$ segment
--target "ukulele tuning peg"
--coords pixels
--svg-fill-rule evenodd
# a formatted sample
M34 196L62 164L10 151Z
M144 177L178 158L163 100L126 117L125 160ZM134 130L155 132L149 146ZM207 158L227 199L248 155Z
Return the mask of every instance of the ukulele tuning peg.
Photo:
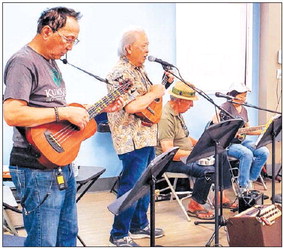
M132 81L129 79L125 79L124 82L125 85L127 90L133 85Z
M119 82L120 86L123 82L123 75L117 77L113 80Z

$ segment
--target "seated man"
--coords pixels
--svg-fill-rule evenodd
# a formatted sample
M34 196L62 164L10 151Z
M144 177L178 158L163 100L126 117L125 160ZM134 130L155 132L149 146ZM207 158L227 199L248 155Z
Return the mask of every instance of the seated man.
M171 100L167 102L163 109L162 117L158 127L159 138L158 136L157 156L162 153L175 146L179 148L165 172L185 173L189 176L196 177L192 197L188 205L188 211L189 215L202 219L213 219L214 217L213 213L201 205L206 203L207 198L212 182L211 178L215 171L214 165L208 166L202 166L195 163L184 164L180 159L181 158L189 155L193 147L198 141L189 136L189 132L182 116L182 113L186 112L189 108L193 107L193 101L198 99L194 90L182 82L177 82L170 92L170 96ZM219 156L219 161L223 167L223 189L231 187L229 164L226 153L221 153ZM229 199L223 195L223 203L230 204ZM229 208L232 205L228 205Z

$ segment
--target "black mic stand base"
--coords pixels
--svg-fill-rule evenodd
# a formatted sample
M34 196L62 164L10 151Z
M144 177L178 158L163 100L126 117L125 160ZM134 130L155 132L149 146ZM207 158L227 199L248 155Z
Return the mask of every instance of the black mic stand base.
M218 244L211 245L212 243L215 239L216 231L213 232L213 233L206 244L205 243L205 247L209 247L213 246L216 247L220 247L222 246L218 241ZM227 222L226 221L223 217L224 216L219 216L219 219L218 232L220 228L226 226ZM195 225L204 224L215 224L215 222L213 221L195 221L194 223Z

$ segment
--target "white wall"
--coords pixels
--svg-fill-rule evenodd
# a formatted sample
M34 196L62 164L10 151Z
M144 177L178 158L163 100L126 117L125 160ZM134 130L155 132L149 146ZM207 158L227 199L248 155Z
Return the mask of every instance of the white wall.
M245 70L248 63L245 62L246 56L246 30L248 18L252 17L252 8L247 9L253 4L241 3L193 3L189 4L183 3L176 4L176 60L179 68L183 73L184 79L189 79L191 83L195 84L201 89L207 93L214 93L217 91L228 92L229 87L232 83L241 82L245 82L246 74ZM251 89L251 82L247 80L247 84Z

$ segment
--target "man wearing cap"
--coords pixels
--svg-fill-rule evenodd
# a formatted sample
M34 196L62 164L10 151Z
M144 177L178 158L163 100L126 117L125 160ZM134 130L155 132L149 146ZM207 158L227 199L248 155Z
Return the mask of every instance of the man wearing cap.
M189 133L181 113L184 113L193 106L193 101L198 100L198 98L194 90L182 82L177 82L170 92L170 101L167 102L163 108L162 117L158 127L159 139L158 137L159 142L157 148L157 155L162 153L175 146L179 147L179 149L176 153L173 159L166 170L166 172L184 173L190 176L196 177L192 197L188 205L188 213L192 216L202 219L214 219L214 214L210 211L206 209L201 205L206 203L207 198L212 182L211 177L215 171L214 165L208 166L202 166L196 163L185 164L179 159L189 155L193 147L197 142L197 140L189 136ZM223 153L219 155L220 162L223 162L223 171L223 175L230 175L229 170L229 164L226 153ZM223 188L225 189L231 186L230 178L225 176L223 183ZM228 202L228 199L223 197L223 202Z
M247 140L243 140L242 134L237 134L237 137L229 147L227 154L238 159L239 159L239 177L238 179L240 187L241 192L244 192L253 189L253 184L251 183L259 177L261 170L267 159L269 154L267 147L263 147L256 149L254 141ZM249 127L249 122L247 110L242 104L246 102L247 92L251 91L242 83L235 83L230 86L229 91L227 94L233 97L232 101L235 103L227 102L223 103L221 107L228 112L235 118L242 118L245 122L244 126L245 128ZM228 117L221 112L217 116L215 115L213 119L213 123L218 123L220 119L220 121L230 119L230 117ZM263 129L259 129L244 133L247 135L260 135Z

